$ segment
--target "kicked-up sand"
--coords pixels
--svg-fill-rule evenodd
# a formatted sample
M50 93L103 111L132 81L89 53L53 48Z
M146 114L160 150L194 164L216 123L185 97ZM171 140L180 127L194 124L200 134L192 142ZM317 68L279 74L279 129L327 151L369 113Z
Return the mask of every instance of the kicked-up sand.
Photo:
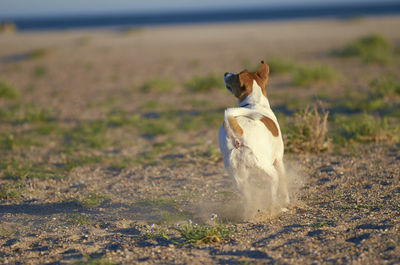
M385 75L399 76L400 16L370 17L346 20L334 19L176 26L147 28L114 28L87 30L9 33L0 35L0 89L17 91L17 97L1 91L0 103L0 264L82 264L76 262L106 262L128 264L202 264L271 263L308 264L316 263L393 264L400 262L399 144L394 142L362 144L350 152L343 149L320 154L306 153L285 155L289 171L297 182L291 185L293 202L285 213L248 220L241 215L240 198L225 171L218 147L217 132L222 120L224 108L236 105L235 98L220 85L224 72L239 72L245 68L252 69L262 60L282 60L305 66L322 65L331 67L338 74L332 82L302 86L294 84L290 73L271 74L266 92L285 134L285 121L299 107L305 106L315 98L323 98L332 103L328 107L331 116L344 114L334 104L350 92L362 95L368 93L370 81ZM365 64L358 58L342 58L333 55L333 51L360 37L372 34L381 34L396 50L388 64ZM175 227L190 221L203 225L214 212L231 233L219 243L187 245ZM197 91L191 84L206 76L213 87Z

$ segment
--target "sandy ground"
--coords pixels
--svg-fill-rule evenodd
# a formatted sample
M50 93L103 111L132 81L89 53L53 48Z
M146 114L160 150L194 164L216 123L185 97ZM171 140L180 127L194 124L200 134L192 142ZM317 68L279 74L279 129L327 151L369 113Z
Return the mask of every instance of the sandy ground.
M357 154L289 154L286 158L290 173L304 184L295 184L297 191L288 212L255 220L236 219L238 195L225 171L218 151L217 124L186 131L177 130L150 138L137 132L134 127L108 128L105 135L113 144L67 153L64 140L57 133L37 136L43 144L0 151L1 159L55 165L62 163L68 156L93 155L105 157L100 163L77 165L62 178L29 178L22 181L25 189L21 197L0 200L0 264L66 264L91 260L128 264L136 263L155 264L391 264L400 263L400 227L399 144L369 144L357 147ZM224 108L235 105L235 99L223 89L205 93L196 93L185 90L184 83L195 75L201 76L211 73L221 76L227 71L236 72L272 57L288 58L305 65L324 64L334 67L343 78L328 86L313 86L307 89L296 87L289 82L287 75L270 76L269 91L271 106L284 106L289 99L307 99L321 91L333 98L344 94L350 88L363 93L371 80L387 72L399 75L399 61L387 66L361 64L357 59L344 60L330 55L332 50L366 34L379 33L396 45L400 43L400 17L383 17L352 20L323 20L145 28L16 33L0 35L0 79L18 88L21 94L18 102L50 110L60 127L68 129L87 121L104 120L110 112L117 111L142 117L153 117L172 110L182 113L197 111L222 113ZM190 219L203 224L214 211L235 231L224 243L177 246L172 239L178 235L171 227ZM145 82L155 78L167 79L174 84L173 89L165 93L154 91L147 93L139 92ZM15 124L3 118L0 131L2 135L24 133L40 125L28 123ZM106 198L101 204L88 207L76 201L92 192L104 194ZM142 157L140 163L132 162L117 171L108 165L107 159ZM144 237L153 222L170 235L170 239ZM145 156L159 145L168 141L174 142L152 157ZM2 169L0 184L5 185L11 182L6 177L7 166ZM0 98L0 107L7 109L14 103ZM40 50L41 55L36 58L28 58L32 52Z

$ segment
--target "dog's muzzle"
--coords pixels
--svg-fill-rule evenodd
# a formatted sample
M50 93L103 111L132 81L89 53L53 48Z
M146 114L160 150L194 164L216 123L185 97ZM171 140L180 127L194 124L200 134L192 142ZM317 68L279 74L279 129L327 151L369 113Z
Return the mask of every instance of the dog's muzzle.
M232 73L228 73L228 72L224 74L224 80L227 90L228 90L232 93L233 92L231 87L228 85L229 81L229 79L233 76L235 75Z

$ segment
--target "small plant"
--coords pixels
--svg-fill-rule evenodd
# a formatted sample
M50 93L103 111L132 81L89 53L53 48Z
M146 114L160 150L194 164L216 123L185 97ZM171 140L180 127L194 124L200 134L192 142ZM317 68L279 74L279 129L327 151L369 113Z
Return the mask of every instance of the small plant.
M49 54L49 50L42 48L38 49L36 49L31 51L27 56L28 59L39 59L44 57L48 55Z
M315 222L311 224L311 227L316 228L318 228L328 226L335 226L335 221L331 219L329 219L325 221Z
M7 135L0 135L0 149L14 151L24 147L36 146L42 144L37 140L33 140L32 138L28 137L18 136L11 134Z
M338 78L338 74L334 70L333 68L327 66L319 65L314 66L304 67L297 67L292 73L292 84L298 86L309 86L318 83L330 84Z
M387 119L381 119L365 113L361 114L346 116L335 116L334 121L335 126L336 124L337 134L335 137L335 142L343 142L343 137L348 140L352 142L394 142L398 141L398 132L399 128L390 128L389 124Z
M370 91L366 94L355 93L350 90L348 91L348 95L346 95L346 100L343 100L344 107L350 110L355 111L373 111L382 113L387 115L391 113L394 117L399 113L398 102L400 98L400 82L394 77L390 75L385 76L372 80L370 83Z
M379 97L381 98L395 94L400 94L400 82L392 76L385 76L375 79L370 83L370 87L372 90L373 97Z
M159 78L157 79L153 79L146 82L143 85L140 89L140 91L145 92L158 92L162 93L171 91L173 89L174 85L175 84L166 79L163 79Z
M33 75L34 77L39 78L43 77L46 73L47 71L45 67L43 66L38 66L36 67L35 67L33 71Z
M63 167L66 171L71 171L72 169L86 165L95 164L100 162L104 159L102 157L98 156L88 155L90 156L80 155L76 155L74 156L68 157Z
M78 148L82 146L89 148L100 148L105 146L108 144L108 140L105 135L107 128L106 124L102 121L90 121L88 122L83 122L74 128L70 129L65 135L66 144L68 145L68 148Z
M329 146L329 140L327 135L328 131L328 118L329 112L325 108L322 102L318 102L312 107L307 107L302 111L295 114L295 120L294 124L289 132L286 136L286 141L285 141L287 150L293 152L315 152L319 153L327 150Z
M165 240L169 241L170 239L169 235L154 223L150 226L149 225L147 232L142 234L139 236L138 237L139 240L143 240L154 239L158 241L162 240L165 241Z
M13 183L11 184L0 184L0 200L8 200L17 198L21 197L22 194L24 189L22 185L21 184Z
M214 74L210 74L208 75L203 77L195 76L190 80L186 82L184 86L189 90L195 92L206 92L210 91L215 88L222 88L224 87L223 78L218 76Z
M228 238L233 231L221 223L217 224L216 220L217 216L216 214L211 214L210 218L214 225L200 225L194 224L191 220L177 227L176 229L179 233L184 243L195 244L206 243L204 244L215 243L220 243Z
M87 224L88 220L87 215L85 214L70 214L68 217L68 223L72 225L82 225Z
M20 95L16 88L10 85L5 82L1 81L0 84L0 98L13 99L17 99Z
M378 34L372 34L360 38L353 41L349 43L342 48L333 52L335 55L343 57L360 57L364 63L385 63L389 62L393 54L393 50L391 44L382 36Z
M293 62L288 60L284 60L276 57L273 57L268 60L267 61L270 70L270 74L289 73L294 71L299 67Z
M136 127L139 131L141 134L152 137L159 135L163 135L167 134L171 132L171 125L169 121L161 119L160 120L142 119L138 124Z

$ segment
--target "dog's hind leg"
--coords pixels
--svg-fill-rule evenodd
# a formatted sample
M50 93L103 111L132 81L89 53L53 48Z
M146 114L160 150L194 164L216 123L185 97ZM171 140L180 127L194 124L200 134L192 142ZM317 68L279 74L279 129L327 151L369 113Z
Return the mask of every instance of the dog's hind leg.
M282 198L286 207L290 202L289 194L287 184L287 177L283 161L283 159L281 158L275 160L274 165L279 175L279 193Z
M265 175L264 174L265 181L267 181L269 185L270 189L269 190L270 194L269 195L269 201L271 205L271 209L275 208L278 204L277 202L278 196L277 192L278 192L279 179L279 175L278 172L274 166L272 165L267 166L261 163L258 163L258 166Z

